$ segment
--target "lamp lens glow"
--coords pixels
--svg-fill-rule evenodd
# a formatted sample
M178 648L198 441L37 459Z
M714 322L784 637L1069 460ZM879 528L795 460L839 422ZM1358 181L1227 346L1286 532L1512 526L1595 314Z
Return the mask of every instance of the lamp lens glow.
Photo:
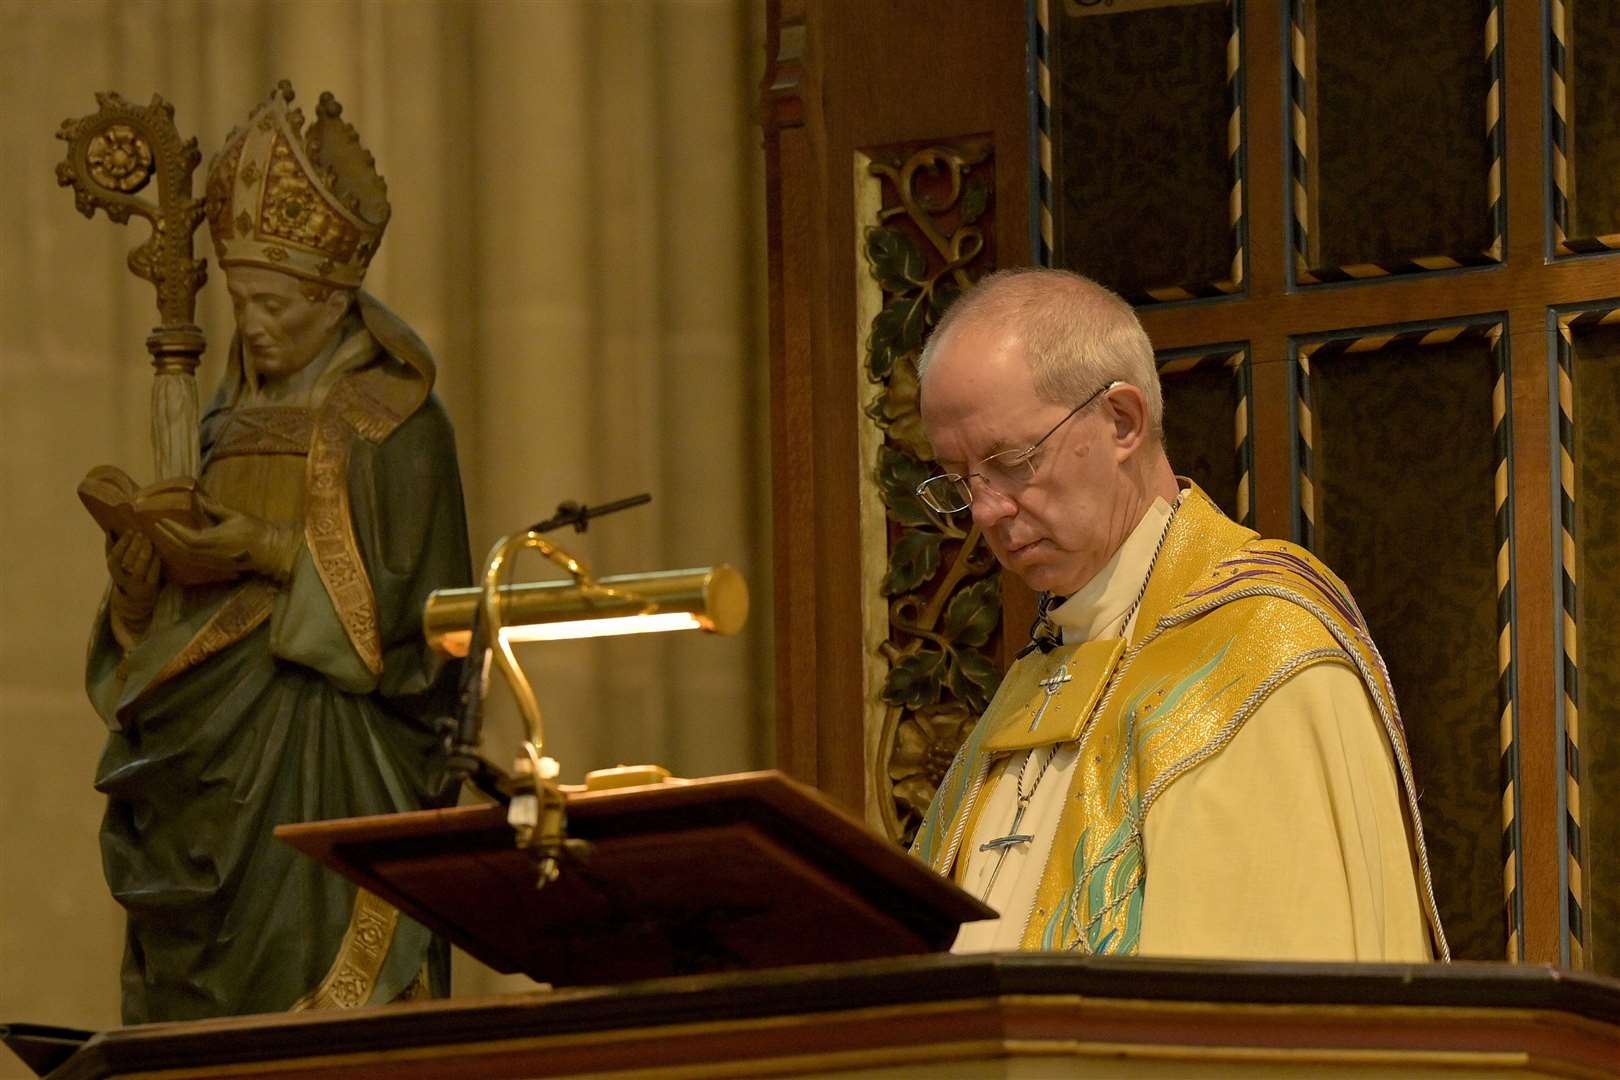
M503 640L513 643L575 639L594 637L666 632L693 629L701 629L702 625L695 615L685 612L662 613L587 620L576 620L503 627L500 631Z

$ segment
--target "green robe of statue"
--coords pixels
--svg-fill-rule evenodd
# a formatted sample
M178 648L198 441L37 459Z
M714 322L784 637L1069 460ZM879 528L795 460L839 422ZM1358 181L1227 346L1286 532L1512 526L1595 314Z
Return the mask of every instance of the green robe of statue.
M280 824L423 808L441 754L431 722L451 709L455 674L433 656L421 637L420 612L430 591L470 581L466 523L450 423L432 391L433 367L424 345L386 309L361 293L359 313L304 405L256 405L234 342L224 384L202 423L203 487L223 504L266 520L300 523L305 541L285 586L254 575L165 597L171 615L126 651L105 609L92 637L87 679L92 701L112 730L95 781L109 799L102 832L104 870L113 894L129 915L122 980L124 1021L133 1023L284 1010L295 1006L367 1004L448 986L448 950L422 927L385 907L271 835Z

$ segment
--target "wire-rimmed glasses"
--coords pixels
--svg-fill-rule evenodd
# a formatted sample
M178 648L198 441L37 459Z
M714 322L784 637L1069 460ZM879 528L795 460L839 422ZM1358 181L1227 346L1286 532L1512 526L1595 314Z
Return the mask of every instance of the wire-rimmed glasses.
M1030 447L1005 450L981 459L977 471L965 475L949 472L932 475L917 486L916 493L931 509L943 513L952 513L968 508L973 500L971 481L977 479L1001 495L1012 495L1035 479L1041 459L1038 453L1041 447L1061 427L1104 394L1123 383L1115 380L1100 388L1073 409Z

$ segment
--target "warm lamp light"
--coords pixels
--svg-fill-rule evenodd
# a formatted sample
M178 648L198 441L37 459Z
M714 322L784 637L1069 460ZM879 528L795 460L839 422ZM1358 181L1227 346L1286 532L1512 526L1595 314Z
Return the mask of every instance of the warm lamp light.
M591 621L580 620L558 623L548 623L503 628L501 634L508 642L519 643L657 633L704 628L697 616L686 613L675 612L632 616L602 618Z

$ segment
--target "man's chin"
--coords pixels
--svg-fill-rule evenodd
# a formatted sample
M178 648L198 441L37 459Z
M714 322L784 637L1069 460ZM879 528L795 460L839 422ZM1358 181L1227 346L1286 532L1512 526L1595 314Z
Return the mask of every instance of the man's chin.
M1038 591L1043 591L1048 587L1043 583L1057 576L1055 569L1043 555L1042 549L1047 546L1039 540L1023 547L995 551L1001 566L1016 576L1029 587Z
M1067 596L1078 590L1084 583L1076 584L1074 568L1048 558L1041 558L1039 551L1027 553L1020 558L1016 552L1009 555L998 555L1002 567L1016 576L1026 587L1036 592L1046 592L1058 596Z

